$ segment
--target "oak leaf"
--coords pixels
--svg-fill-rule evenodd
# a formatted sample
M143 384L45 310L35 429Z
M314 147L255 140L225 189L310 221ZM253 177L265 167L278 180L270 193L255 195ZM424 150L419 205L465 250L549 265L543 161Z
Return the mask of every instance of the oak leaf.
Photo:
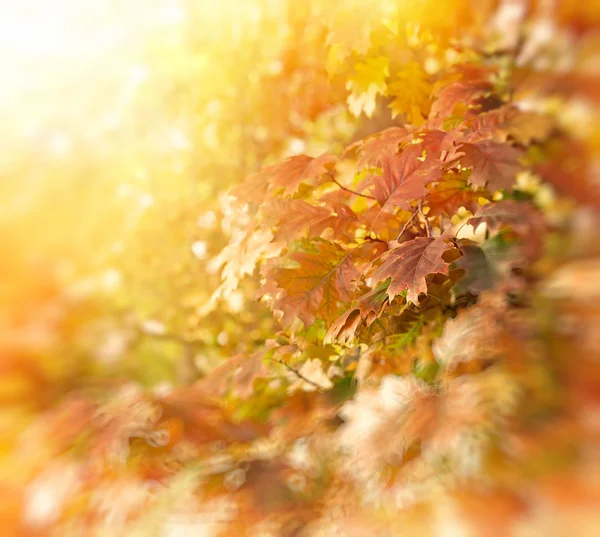
M441 162L435 159L431 160L423 158L421 144L410 144L400 154L386 158L382 164L382 175L372 175L365 183L380 206L379 215L385 213L394 213L396 207L408 210L414 200L423 199L427 194L426 185L439 179L442 175Z
M325 337L325 343L331 342L336 340L342 343L346 343L353 339L360 324L364 321L368 326L374 322L381 314L389 300L387 292L388 283L383 283L359 298L353 302L352 307L332 324L328 330Z
M376 235L379 240L391 241L398 238L398 235L406 222L406 218L400 218L397 214L383 213L379 205L377 203L360 214L359 218L368 227L366 228ZM401 215L408 214L409 213L407 212Z
M287 241L297 237L308 230L312 231L314 227L331 218L333 212L326 207L313 205L301 199L291 199L271 198L262 209L263 214L267 217L266 223L273 218L274 224L279 228L275 234L275 240L280 240Z
M325 230L331 229L334 235L338 240L342 239L352 243L355 239L355 231L364 225L351 208L344 204L332 202L326 205L330 208L330 216L313 225L310 231L315 235L322 235Z
M500 230L504 226L509 225L514 226L517 231L526 232L532 223L539 218L539 214L528 202L512 200L506 200L487 204L480 208L476 215L469 219L468 223L476 227L485 221L489 230L493 232Z
M528 146L532 143L545 140L552 132L555 126L555 122L550 116L528 111L522 111L513 106L505 106L474 117L470 126L473 131L478 132L489 131L496 140L503 143L511 139L519 145Z
M355 237L355 231L364 225L350 207L341 203L330 201L322 205L314 205L300 199L272 198L263 207L261 211L264 216L263 227L273 225L278 228L274 236L274 241L288 241L308 232L310 237L317 237L323 234L326 230L331 229L335 237L339 239L343 238L348 242L353 242Z
M463 172L459 174L447 173L441 181L428 185L429 194L427 200L429 211L428 216L438 216L442 214L453 216L457 212L460 207L464 207L473 213L478 209L478 198L482 196L482 192L478 192L470 188L466 178L467 174Z
M261 228L258 221L253 219L245 229L235 230L230 242L219 254L215 259L215 268L222 267L222 283L214 292L211 298L211 302L228 295L237 288L242 278L253 273L258 262L267 259L278 257L284 245L281 241L274 241L274 236L271 230L267 228Z
M293 195L297 190L301 183L305 182L318 185L324 181L323 177L329 174L337 160L334 156L328 153L324 153L318 157L312 157L305 155L298 155L292 156L279 163L265 167L260 171L253 174L244 182L232 189L231 194L238 199L238 203L253 202L259 204L264 201L268 193L282 188L284 195Z
M507 227L520 238L521 244L521 254L530 259L535 259L541 251L544 231L546 226L542 214L527 201L506 200L487 204L480 208L473 218L467 221L475 228L485 222L490 233L496 233Z
M414 134L414 141L419 143L421 148L423 148L428 159L437 158L447 161L448 155L453 155L456 150L456 144L463 140L466 135L460 127L447 131L432 129L426 129Z
M497 244L493 241L484 241L483 245L478 245L470 241L464 240L460 247L462 256L453 263L458 268L463 270L464 274L459 281L455 284L454 288L457 293L468 291L475 295L479 294L483 291L492 288L497 281L499 277L497 265L502 261L504 256L498 251Z
M353 152L358 152L357 167L359 170L369 166L376 167L380 167L384 161L392 155L397 154L400 145L410 140L411 136L411 131L404 127L391 127L381 132L349 145L345 152L346 155Z
M338 159L329 153L325 153L315 158L305 155L297 155L288 158L276 166L275 172L270 178L273 187L280 187L284 188L284 193L290 195L296 192L301 182L312 182L319 184L324 176L328 174Z
M376 285L389 278L391 282L387 290L390 299L404 291L408 291L407 296L407 301L417 304L419 294L427 292L426 277L430 274L435 273L448 274L449 265L442 257L444 253L453 247L446 242L447 236L437 238L419 237L403 243L384 253L380 256L381 265L374 271L371 281L372 285Z
M493 191L504 189L509 189L514 185L516 175L522 168L518 161L523 152L509 145L491 140L483 140L475 143L461 143L453 158L460 158L460 164L473 169L469 178L469 184Z
M268 193L270 177L274 174L277 164L273 165L265 166L261 170L250 175L241 183L235 186L228 192L236 199L235 203L241 207L245 204L250 202L258 205L264 202Z
M457 107L472 107L476 105L477 100L494 90L492 84L486 81L465 82L459 81L446 86L440 90L431 108L431 117L436 118L436 117L445 118L454 115Z
M288 326L297 316L307 327L318 317L330 322L337 317L339 302L349 302L355 281L360 274L355 266L352 257L352 252L348 252L337 244L321 239L317 239L303 245L305 249L292 253L287 257L298 266L294 268L276 267L267 277L267 282L260 294L273 293L273 308L283 312L282 322Z

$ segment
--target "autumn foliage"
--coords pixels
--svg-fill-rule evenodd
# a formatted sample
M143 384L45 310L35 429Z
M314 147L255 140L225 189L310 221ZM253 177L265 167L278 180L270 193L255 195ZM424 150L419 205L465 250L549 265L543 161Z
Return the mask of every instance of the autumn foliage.
M355 116L351 132L324 138L307 154L283 152L278 141L228 194L229 241L214 257L222 278L200 309L208 324L231 295L243 289L256 312L268 320L260 335L238 345L235 353L165 392L109 388L114 398L74 388L27 430L21 454L30 475L59 479L46 461L57 461L76 494L64 499L64 510L50 523L24 518L50 535L137 535L177 535L177 523L200 535L348 536L443 535L595 535L600 501L597 413L600 409L599 269L596 233L600 203L598 180L598 12L570 2L357 2L317 3L303 15L320 62L308 78L318 87L296 115L312 126L332 114ZM126 506L112 516L106 490L129 494ZM309 69L286 54L284 78ZM47 442L46 456L27 455L27 449ZM564 40L546 38L547 24ZM276 112L283 115L291 104L286 102Z

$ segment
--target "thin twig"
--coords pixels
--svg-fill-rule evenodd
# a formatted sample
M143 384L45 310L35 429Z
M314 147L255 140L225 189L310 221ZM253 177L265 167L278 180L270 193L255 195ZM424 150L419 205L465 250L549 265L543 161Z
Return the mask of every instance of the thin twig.
M424 221L427 235L427 237L431 237L432 236L432 232L429 221L428 222L427 216L423 213L422 206L422 201L419 201L418 208L419 213L423 216Z
M347 192L355 195L361 197L374 200L377 199L372 196L365 194L360 193L348 188L344 186L340 183L338 181L334 176L333 174L329 173L328 175L335 184L343 190Z
M414 212L404 225L398 235L396 240L400 240L401 236L404 234L415 217L417 213L415 212Z
M322 391L326 389L317 383L309 379L302 374L297 370L281 359L278 360L274 359L272 360L283 365L290 371L303 381L313 386Z

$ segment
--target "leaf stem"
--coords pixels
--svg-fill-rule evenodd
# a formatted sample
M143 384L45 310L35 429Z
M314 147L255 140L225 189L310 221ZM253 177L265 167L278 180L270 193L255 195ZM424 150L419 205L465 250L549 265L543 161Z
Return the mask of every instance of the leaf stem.
M277 360L273 359L274 361L283 365L290 371L303 381L313 386L319 390L324 392L325 388L317 383L309 379L301 373L296 369L291 366L282 359Z
M418 211L421 215L423 218L427 235L428 238L432 236L432 232L429 221L428 222L427 216L423 213L422 204L422 200L420 200L418 206Z
M398 235L396 240L400 240L401 236L404 234L415 217L417 213L415 211L403 226L399 234Z
M354 195L365 198L374 200L376 199L372 196L365 194L363 194L348 188L344 186L335 178L333 174L329 173L330 174L327 174L336 185L343 190Z

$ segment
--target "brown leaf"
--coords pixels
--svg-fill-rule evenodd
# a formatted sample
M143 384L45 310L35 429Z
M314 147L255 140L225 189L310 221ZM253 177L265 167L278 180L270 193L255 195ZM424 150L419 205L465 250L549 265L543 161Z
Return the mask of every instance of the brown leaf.
M311 232L314 236L323 234L327 229L331 229L335 237L339 239L344 239L349 242L355 241L355 233L357 229L364 226L352 209L346 205L334 202L331 202L326 205L330 208L330 216L313 225Z
M337 160L334 156L328 153L315 158L304 155L299 155L290 157L277 165L276 172L271 179L273 186L284 188L285 194L290 195L295 193L301 182L305 182L318 181L324 175L328 174Z
M498 278L493 262L488 256L483 248L469 241L465 244L461 245L460 249L462 256L453 263L456 267L463 270L464 274L454 287L457 293L468 291L475 295L493 287Z
M388 285L384 283L357 299L349 310L341 316L330 326L325 337L325 343L331 342L336 340L342 343L346 343L353 339L356 331L361 322L366 322L367 326L374 322L375 319L379 317L389 300L387 289Z
M493 202L481 207L473 217L469 219L468 223L476 227L485 222L490 232L495 233L508 226L522 240L522 254L533 260L539 255L542 246L542 240L546 225L542 214L527 201L506 200L498 202Z
M297 199L289 199L271 198L262 209L263 214L269 219L273 219L278 229L275 235L275 240L288 241L301 235L309 229L313 236L312 228L331 218L332 214L331 210L325 207L312 205L303 200Z
M525 201L505 200L506 201L493 202L485 205L478 210L475 216L469 219L468 223L476 227L484 222L488 224L488 229L492 232L496 232L509 224L516 231L521 234L532 232L534 227L538 232L538 227L542 225L541 214L529 202Z
M474 191L468 184L466 176L468 175L464 172L459 174L451 173L447 173L441 181L428 185L429 195L427 199L427 203L430 209L428 216L438 216L442 214L453 216L461 206L474 213L479 206L478 199L482 196L483 192Z
M555 121L549 116L527 111L522 111L513 106L505 106L474 117L470 125L471 129L476 132L489 132L497 141L506 142L510 139L523 146L528 146L532 143L546 140L555 127Z
M261 210L264 216L263 227L268 224L279 227L274 237L274 241L287 241L300 237L307 232L310 237L317 237L323 234L327 229L331 229L337 238L343 238L350 242L354 241L356 230L364 225L349 206L335 202L328 202L324 205L313 205L301 199L291 199L271 198Z
M491 140L484 140L474 143L462 143L453 158L460 157L460 162L463 166L473 168L468 182L475 186L494 191L502 189L511 189L515 181L515 176L522 168L518 161L522 154L519 150L509 145Z
M434 129L422 131L415 135L415 141L420 141L420 147L426 150L427 159L438 158L445 160L446 154L454 152L456 144L464 138L465 134L461 128L456 128L449 131L438 130Z
M232 189L231 194L238 199L238 203L254 202L258 204L262 203L269 192L282 188L285 195L291 195L295 193L302 182L314 183L318 184L322 180L323 176L329 173L338 159L327 152L320 156L315 158L305 155L298 155L290 157L279 163L265 167L260 171L251 175L247 180Z
M267 284L271 281L276 283L277 288L274 298L274 309L283 311L282 323L289 325L296 316L307 326L317 317L330 321L336 318L338 313L338 303L350 301L353 281L360 275L354 264L351 252L347 252L340 245L321 239L310 242L311 250L299 251L291 254L289 258L298 264L298 268L277 268L267 276Z
M397 153L400 145L410 140L411 134L407 128L403 127L391 127L381 132L368 137L352 144L347 148L345 154L358 152L357 170L370 166L378 167L388 158Z
M419 294L427 292L426 276L433 273L448 274L448 264L441 256L453 246L446 242L446 237L442 236L436 239L420 237L404 243L384 253L380 258L382 263L375 271L372 277L372 284L376 285L391 277L391 283L387 291L390 299L408 289L407 301L417 304Z
M397 238L407 218L400 218L397 214L383 213L379 205L375 204L363 212L359 216L360 220L366 225L367 229L376 235L381 240L391 241ZM402 214L409 214L408 211Z
M443 118L452 116L457 105L470 106L474 106L476 100L491 92L494 89L491 83L484 81L476 81L474 82L455 82L443 88L439 93L431 108L431 112L430 117L434 118L439 117Z
M439 179L442 173L440 161L422 158L422 148L419 143L406 147L400 154L386 158L382 163L383 172L381 176L373 175L366 183L366 188L370 188L373 195L381 207L379 212L373 221L373 226L379 217L386 213L393 214L396 207L405 209L409 209L413 201L423 199L427 194L426 185Z
M261 204L265 200L269 187L269 178L275 173L274 171L277 165L271 165L264 168L258 172L254 173L247 177L245 181L233 187L229 193L236 198L236 204L242 206L246 203L251 202L257 204Z

